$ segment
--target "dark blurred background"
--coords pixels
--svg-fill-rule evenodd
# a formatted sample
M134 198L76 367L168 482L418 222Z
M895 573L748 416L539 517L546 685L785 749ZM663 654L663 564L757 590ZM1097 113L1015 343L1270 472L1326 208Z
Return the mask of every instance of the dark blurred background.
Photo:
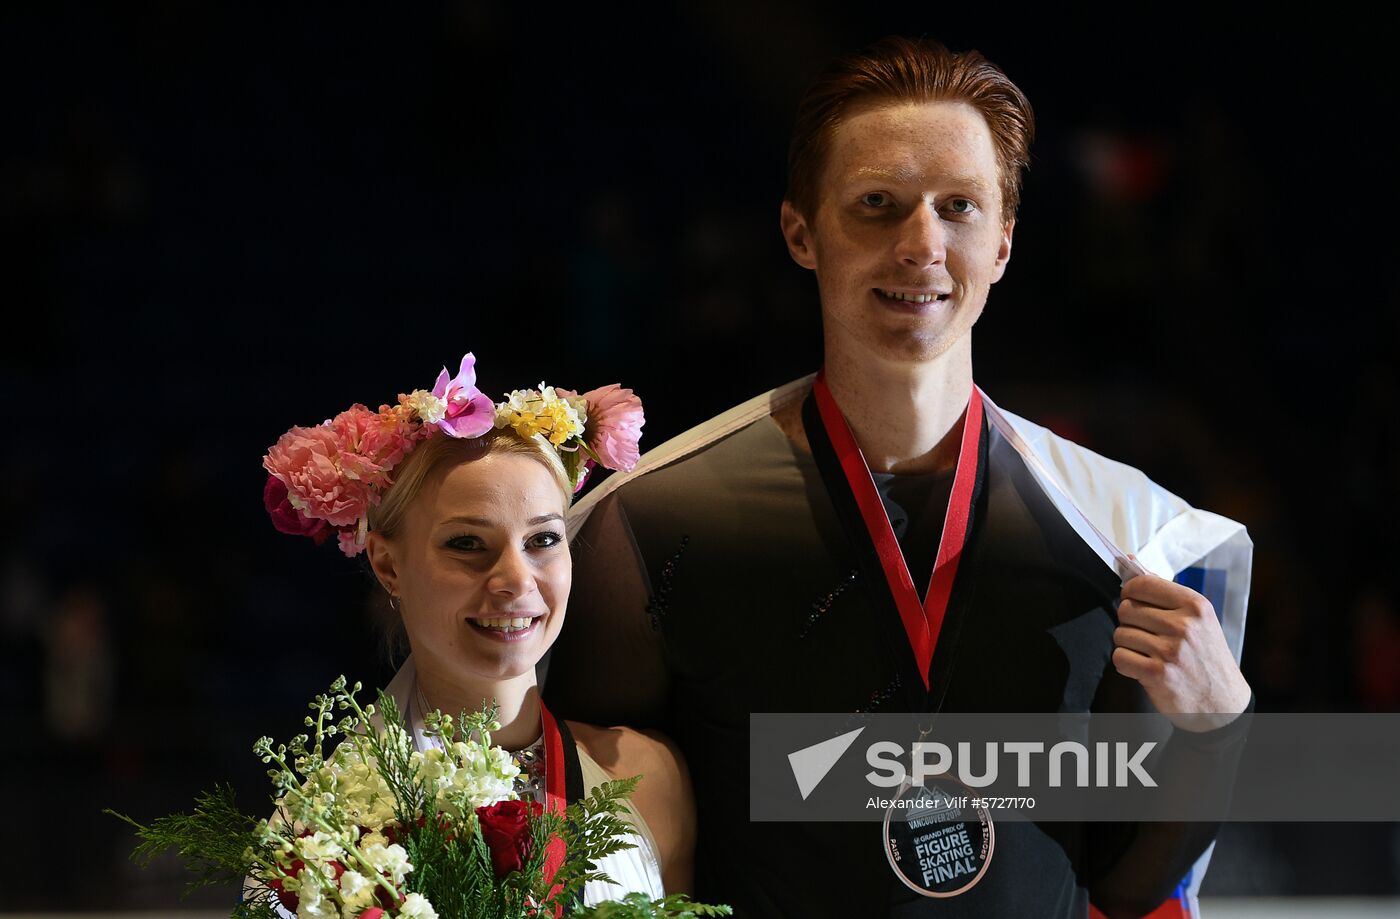
M1053 24L910 5L887 15L857 4L681 4L640 13L555 13L504 1L262 7L210 0L94 6L60 2L8 5L0 15L2 376L11 421L0 466L4 553L0 561L0 780L6 806L0 909L172 906L182 877L173 858L140 873L126 862L132 839L102 806L147 818L181 808L217 779L234 782L248 811L265 810L267 786L250 746L258 734L294 734L303 702L341 673L381 686L392 672L375 651L371 577L332 549L274 533L261 507L262 453L291 424L314 424L354 402L391 402L473 349L488 393L549 381L581 388L622 380L645 397L651 447L738 401L815 368L819 341L814 281L789 261L776 227L791 116L802 88L831 56L893 31L983 51L1027 91L1040 122L1011 264L977 330L977 379L1003 405L1142 469L1193 503L1245 521L1257 545L1245 668L1263 710L1400 710L1400 614L1395 569L1400 447L1393 123L1397 104L1394 54L1376 25L1068 14ZM1229 826L1206 888L1226 894L1400 893L1400 836L1392 825L1339 827ZM192 903L227 904L227 892L204 892Z

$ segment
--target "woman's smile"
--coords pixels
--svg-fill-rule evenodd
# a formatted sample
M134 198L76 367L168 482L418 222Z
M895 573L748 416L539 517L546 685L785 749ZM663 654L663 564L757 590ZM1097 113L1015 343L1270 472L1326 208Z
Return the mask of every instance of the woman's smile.
M540 631L540 627L545 617L544 613L508 612L476 617L467 617L466 622L475 631L493 640L507 642L521 641L533 637Z

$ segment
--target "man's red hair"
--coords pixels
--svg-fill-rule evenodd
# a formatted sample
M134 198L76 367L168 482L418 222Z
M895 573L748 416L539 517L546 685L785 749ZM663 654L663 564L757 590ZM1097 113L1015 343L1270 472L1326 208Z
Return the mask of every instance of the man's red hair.
M988 124L997 157L1003 222L1012 220L1019 204L1021 173L1029 165L1029 148L1034 132L1034 118L1028 99L1002 71L975 50L955 54L936 41L888 37L864 49L835 60L807 91L799 104L789 151L787 199L807 218L815 216L818 203L818 187L834 132L851 109L867 102L964 102L978 109Z

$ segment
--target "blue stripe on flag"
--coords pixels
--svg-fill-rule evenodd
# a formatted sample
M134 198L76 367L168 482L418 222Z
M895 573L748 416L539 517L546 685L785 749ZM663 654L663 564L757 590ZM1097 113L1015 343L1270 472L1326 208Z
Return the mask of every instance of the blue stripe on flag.
M1193 567L1182 570L1174 577L1175 582L1183 585L1205 596L1211 603L1216 611L1217 618L1221 617L1224 606L1226 587L1226 571L1222 569L1211 569L1199 567Z
M1189 895L1190 888L1193 876L1193 869L1188 869L1182 881L1178 886L1175 892L1174 896L1179 899L1185 901Z

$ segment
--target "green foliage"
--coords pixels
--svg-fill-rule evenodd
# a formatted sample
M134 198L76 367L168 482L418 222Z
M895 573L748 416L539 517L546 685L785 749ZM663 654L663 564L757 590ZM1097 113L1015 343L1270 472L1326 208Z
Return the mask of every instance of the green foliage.
M378 708L385 732L371 730L351 735L351 740L359 747L362 755L378 763L378 768L395 799L395 815L401 826L412 826L423 809L428 797L428 790L418 768L411 760L413 750L411 743L387 743L388 738L411 736L394 699L380 690L378 694ZM348 702L354 704L352 695Z
M560 451L558 454L570 482L577 483L584 461L583 451Z
M605 873L596 870L596 863L606 856L635 846L622 837L631 831L631 826L623 816L624 800L633 792L641 777L635 776L627 779L604 782L583 799L568 806L563 834L567 855L556 880L562 887L558 902L568 902L581 892L584 885L592 881L612 881Z
M646 894L635 892L627 894L622 900L608 902L592 907L582 907L569 912L569 919L669 919L694 919L698 917L727 916L732 915L732 907L696 903L683 894L674 894L653 902Z
M506 916L520 915L521 911L517 906L512 913L509 905L494 889L490 853L478 832L466 840L455 839L442 823L429 822L413 832L405 843L411 861L416 867L410 886L430 900L441 917L460 916L464 919L493 919Z
M185 893L210 885L242 882L253 862L252 853L265 850L258 831L262 822L238 811L233 788L226 785L216 785L213 790L197 796L195 810L188 814L174 814L156 819L149 826L140 824L132 818L109 809L103 811L131 824L142 841L132 853L133 860L144 866L166 849L174 847L197 877L187 884Z

